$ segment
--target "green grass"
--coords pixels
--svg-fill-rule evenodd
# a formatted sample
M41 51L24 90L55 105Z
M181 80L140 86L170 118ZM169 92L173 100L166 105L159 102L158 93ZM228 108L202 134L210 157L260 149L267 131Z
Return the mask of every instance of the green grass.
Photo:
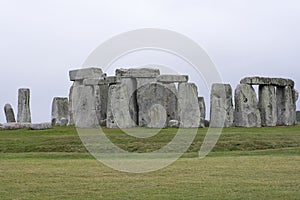
M207 129L199 129L194 142L182 158L166 168L153 172L142 174L133 174L120 172L110 169L90 156L81 142L74 127L55 127L49 130L35 131L25 129L21 130L9 131L0 130L0 199L300 199L300 126L293 127L253 128L225 128L217 144L211 153L205 159L198 159L198 153ZM177 129L163 129L158 135L145 139L138 139L128 136L118 129L104 129L104 131L111 140L120 147L131 152L147 152L155 150L167 144L176 134Z

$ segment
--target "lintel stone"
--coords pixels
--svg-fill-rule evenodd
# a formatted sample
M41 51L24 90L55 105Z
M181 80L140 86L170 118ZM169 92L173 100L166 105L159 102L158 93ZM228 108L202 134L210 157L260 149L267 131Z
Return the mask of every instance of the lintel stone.
M178 82L176 83L188 82L188 76L186 75L160 75L157 77L157 81L159 82L166 83L174 83Z
M92 78L98 78L100 79L103 74L102 69L98 68L90 67L92 68L84 68L76 70L73 70L69 71L69 75L70 81L85 80L83 79Z
M289 86L294 87L295 84L293 80L289 79L279 78L259 77L245 77L247 78L243 78L240 82L241 84L258 85L272 85L285 87L283 86Z
M121 77L138 78L151 78L156 77L161 74L160 73L159 69L147 68L133 68L125 69L121 68L116 70L115 72L116 76Z

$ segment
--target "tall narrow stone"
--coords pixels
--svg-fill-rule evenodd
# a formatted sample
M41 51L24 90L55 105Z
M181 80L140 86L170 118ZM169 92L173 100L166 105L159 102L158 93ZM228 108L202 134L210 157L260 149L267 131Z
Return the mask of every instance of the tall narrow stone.
M31 123L30 103L30 90L27 88L20 88L18 91L18 110L17 121L23 123L27 123L25 122Z
M199 127L203 128L205 127L205 123L206 109L205 102L203 97L198 97L198 101L200 113L200 122Z
M217 83L212 85L211 93L211 97L210 118L210 127L229 127L233 126L233 112L232 93L232 89L230 85L228 84L221 84Z
M72 107L74 122L76 127L81 128L93 128L99 126L99 120L97 114L95 93L95 90L93 86L89 86L79 85L74 87L73 86L72 97Z
M234 121L236 126L241 127L260 127L261 125L261 119L260 112L258 108L258 103L255 91L251 85L243 84L239 84L236 89L235 92L235 106Z
M10 104L6 104L4 107L4 110L6 118L7 123L9 123L16 122L14 112L12 106Z
M178 103L179 115L180 127L185 128L197 128L199 127L200 119L200 113L198 101L198 94L196 85L192 83L179 83L178 86Z
M115 85L111 85L109 88L108 96L107 109L107 117L106 126L109 128L130 128L136 126L136 125L130 114L129 98L126 86L123 84L117 84Z
M277 87L276 93L277 101L277 119L278 117L277 125L284 125L282 126L294 125L296 121L296 111L295 100L295 96L294 94L293 96L293 91L291 86L287 86L283 87Z
M68 124L69 118L69 103L68 98L56 97L55 97L52 102L52 108L51 119L52 125L57 126L65 126Z
M276 95L276 87L271 85L260 85L259 88L259 106L261 117L261 125L264 126L276 126L277 122L277 114Z

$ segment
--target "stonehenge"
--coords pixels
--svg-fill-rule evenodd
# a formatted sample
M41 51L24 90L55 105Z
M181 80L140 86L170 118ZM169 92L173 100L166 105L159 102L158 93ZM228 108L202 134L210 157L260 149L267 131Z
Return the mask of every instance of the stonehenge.
M131 128L136 127L159 128L173 127L192 128L205 127L208 123L205 119L206 111L205 103L203 97L198 97L197 85L188 82L188 76L184 75L161 75L159 69L143 68L116 69L115 76L106 76L100 68L86 68L84 69L70 71L70 79L73 83L70 92L69 102L70 106L70 125L73 117L75 126L81 128L94 127L106 125L109 128ZM284 125L294 125L296 122L296 102L298 98L298 93L294 88L295 82L289 79L257 77L246 77L241 80L234 92L234 100L230 84L216 83L211 86L210 105L210 127L254 127ZM258 96L252 85L258 85Z
M296 103L298 99L298 91L293 88L295 84L293 80L289 79L277 78L255 77L247 77L240 80L241 85L249 85L247 86L239 86L242 87L248 87L248 91L252 93L252 106L250 107L253 111L251 117L252 120L257 119L256 125L259 126L259 118L256 109L257 106L260 114L260 121L261 126L277 126L275 125L284 126L296 125ZM256 103L256 94L254 98L253 88L252 85L259 85L259 101L260 102Z
M93 67L89 72L89 68L85 68L81 75L75 75L81 70L74 70L70 72L70 79L73 83L70 92L69 102L70 108L70 120L74 122L75 126L79 128L88 128L100 126L105 120L107 128L128 128L139 127L156 128L175 127L194 128L199 127L200 121L200 106L202 109L202 115L205 115L205 106L203 101L199 106L197 88L195 84L188 82L188 76L182 75L160 75L159 69L143 68L116 69L115 76L108 76L104 75L101 69L97 70ZM98 72L90 77L86 76L94 71ZM204 116L201 123L204 127Z
M258 127L291 126L296 124L296 104L299 94L295 88L295 83L292 79L261 77L246 77L240 80L234 91L230 84L220 83L215 83L211 85L210 97L209 120L206 120L206 105L203 97L198 95L198 90L196 84L189 82L188 75L160 74L159 69L149 68L143 68L115 69L115 76L107 76L100 68L92 67L69 71L69 80L73 82L70 88L68 97L54 97L52 102L51 121L44 123L31 123L30 100L30 90L26 88L19 88L18 93L17 121L12 106L8 103L4 105L4 112L7 123L2 124L0 128L10 130L25 128L36 130L41 130L59 126L73 125L78 128L96 128L102 126L109 128L132 128L137 127L156 128L160 129L169 127L178 128L203 128L208 126L212 128L235 127ZM256 91L253 86L258 86Z

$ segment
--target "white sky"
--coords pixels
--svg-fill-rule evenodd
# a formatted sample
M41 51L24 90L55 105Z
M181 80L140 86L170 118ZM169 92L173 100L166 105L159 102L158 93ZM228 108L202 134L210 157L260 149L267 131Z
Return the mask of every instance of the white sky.
M0 0L0 104L2 111L0 115L0 123L5 122L3 108L6 103L11 103L17 116L17 90L21 87L29 87L31 91L31 102L32 122L50 121L52 99L56 96L68 96L69 88L71 84L68 78L68 70L76 68L80 68L87 57L98 45L115 35L128 31L141 28L159 28L172 30L187 36L204 48L219 70L224 81L231 84L234 89L242 77L256 75L292 78L296 83L296 89L300 90L300 68L300 2L296 0L226 0L213 1L189 0L185 1L173 0L122 0L101 1L91 0L84 1L68 0L53 0L49 1L29 0L25 1L7 0ZM204 95L208 106L208 90L199 86L200 95ZM180 68L176 58L165 58L176 67ZM129 65L125 60L118 61L118 65ZM197 82L201 85L201 80L191 80ZM150 57L156 58L151 53ZM296 108L300 108L299 102Z

